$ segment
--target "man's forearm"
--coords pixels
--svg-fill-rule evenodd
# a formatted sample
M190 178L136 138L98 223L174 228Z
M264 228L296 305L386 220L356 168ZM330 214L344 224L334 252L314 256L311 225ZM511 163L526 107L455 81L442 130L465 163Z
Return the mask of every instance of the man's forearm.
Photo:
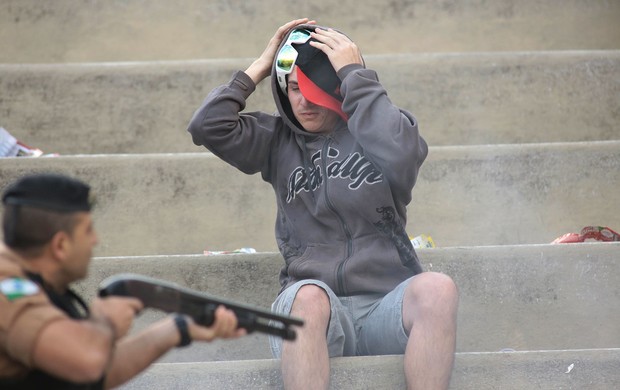
M105 388L114 388L126 382L148 367L152 363L179 344L180 336L177 328L171 316L157 322L141 332L126 337L122 339L117 343L110 367L106 376Z
M261 81L270 76L271 64L264 64L262 59L259 58L252 63L244 72L254 81L255 85L258 85Z

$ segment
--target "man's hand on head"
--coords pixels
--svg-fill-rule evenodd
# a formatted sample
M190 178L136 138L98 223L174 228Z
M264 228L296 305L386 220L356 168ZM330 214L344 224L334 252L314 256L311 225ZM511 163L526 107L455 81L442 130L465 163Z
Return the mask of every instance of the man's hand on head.
M319 49L325 53L329 59L335 71L337 72L346 65L357 63L363 65L363 61L358 46L345 35L337 31L330 28L326 29L317 28L311 35L317 41L311 41L310 45Z
M271 74L271 69L277 53L276 52L286 35L294 27L303 24L315 24L316 22L307 18L303 18L290 21L279 27L269 42L267 46L259 58L254 61L244 72L257 84Z

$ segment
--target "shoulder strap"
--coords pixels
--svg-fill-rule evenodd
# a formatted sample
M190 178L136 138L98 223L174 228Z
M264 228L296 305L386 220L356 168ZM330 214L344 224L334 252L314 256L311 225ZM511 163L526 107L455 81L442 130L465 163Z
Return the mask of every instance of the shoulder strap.
M82 298L78 296L75 292L69 289L63 294L59 294L52 289L39 274L26 271L26 274L28 278L39 285L43 289L50 300L54 305L66 313L72 318L77 319L83 319L89 317L89 311L88 307Z

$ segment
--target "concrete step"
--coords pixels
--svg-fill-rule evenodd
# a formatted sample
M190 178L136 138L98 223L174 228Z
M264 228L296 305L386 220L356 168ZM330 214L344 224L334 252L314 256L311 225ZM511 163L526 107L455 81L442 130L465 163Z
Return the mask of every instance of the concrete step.
M560 142L620 139L620 50L600 51L367 55L368 65L377 71L392 100L398 105L414 113L430 146L503 143ZM63 154L193 152L200 150L191 141L186 129L191 116L211 89L228 81L234 69L246 69L252 59L240 59L167 62L117 63L53 65L0 65L0 90L4 91L0 104L0 124L19 139L46 152ZM275 111L269 83L264 81L249 101L247 110Z
M587 350L530 351L524 352L476 353L457 353L450 388L456 390L518 390L529 389L604 390L617 389L620 385L620 349L592 349ZM148 389L184 390L229 389L283 389L278 360L263 360L219 362L182 363L156 363L138 377L119 388L119 390ZM379 389L405 389L402 355L377 356L336 358L331 359L330 389L346 390Z
M456 2L452 1L420 1L398 0L387 2L319 0L309 3L275 1L185 0L176 1L154 0L148 3L117 0L75 3L71 0L59 0L43 4L36 0L4 0L0 4L0 62L73 62L205 58L259 56L278 26L289 20L305 16L318 19L321 24L333 26L345 31L368 53L437 51L620 49L620 2L604 0L549 0L542 2L535 0L509 0Z
M576 232L586 225L608 226L617 229L620 224L620 204L617 199L620 176L620 141L599 142L445 147L431 147L427 161L423 165L409 208L407 231L410 235L429 234L439 247L547 243L568 232ZM37 171L57 171L76 176L91 184L99 203L94 212L101 241L96 251L97 256L122 256L153 254L199 254L206 250L231 250L249 246L260 251L277 251L274 235L275 201L272 188L257 175L248 176L227 165L210 153L179 154L111 155L70 156L51 158L7 158L2 161L0 188L20 175Z
M460 301L458 320L457 352L495 352L508 348L517 350L578 349L620 347L620 312L617 307L620 294L620 243L584 243L580 244L532 245L419 249L418 254L424 269L445 273L453 278L459 289ZM127 272L137 273L165 280L200 291L269 309L279 290L278 274L283 262L279 253L258 253L204 256L99 257L94 259L89 276L86 280L76 285L77 290L89 300L94 296L101 281L111 275ZM233 341L219 341L209 344L196 343L186 349L172 351L162 359L167 362L262 359L271 357L267 336L254 333L244 338ZM148 309L136 320L135 329L141 329L165 314Z

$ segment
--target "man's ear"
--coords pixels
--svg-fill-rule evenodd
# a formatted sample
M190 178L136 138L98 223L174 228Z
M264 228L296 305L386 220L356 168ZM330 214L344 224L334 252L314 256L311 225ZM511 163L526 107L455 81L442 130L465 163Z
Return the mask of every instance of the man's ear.
M70 237L66 232L62 231L58 231L54 235L50 241L49 245L49 249L52 256L56 259L63 261L68 257L69 252L71 244Z

